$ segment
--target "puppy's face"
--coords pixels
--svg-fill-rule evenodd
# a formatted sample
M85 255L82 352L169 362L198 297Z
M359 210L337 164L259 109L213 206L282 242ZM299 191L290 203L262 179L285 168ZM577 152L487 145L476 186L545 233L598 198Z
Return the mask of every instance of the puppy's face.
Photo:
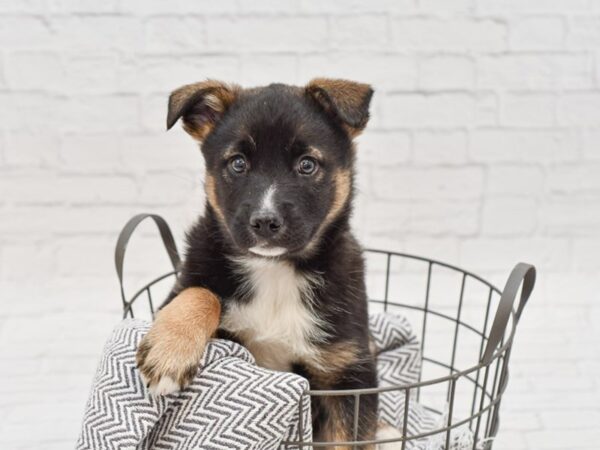
M206 191L209 204L233 244L241 251L268 257L306 255L316 248L325 229L348 210L352 189L353 152L352 139L366 126L372 90L369 86L348 81L320 79L315 80L305 87L278 85L249 89L243 89L218 82L209 81L183 87L173 93L170 98L168 124L169 129L181 116L186 131L200 142L206 162Z

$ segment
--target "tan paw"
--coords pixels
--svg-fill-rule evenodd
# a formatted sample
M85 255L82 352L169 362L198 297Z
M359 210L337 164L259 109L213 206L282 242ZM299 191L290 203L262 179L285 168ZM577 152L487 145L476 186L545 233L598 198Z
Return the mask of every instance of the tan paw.
M192 382L198 370L201 358L208 340L213 334L218 325L220 310L220 305L217 298L207 290L198 288L191 288L185 290L174 299L158 313L150 330L139 344L136 356L137 363L142 379L153 395L167 395L185 388Z
M142 379L153 395L166 395L183 389L189 385L197 372L200 359L204 349L204 344L192 349L189 342L185 342L183 336L170 334L161 327L155 325L143 339L138 348L136 356L137 363Z

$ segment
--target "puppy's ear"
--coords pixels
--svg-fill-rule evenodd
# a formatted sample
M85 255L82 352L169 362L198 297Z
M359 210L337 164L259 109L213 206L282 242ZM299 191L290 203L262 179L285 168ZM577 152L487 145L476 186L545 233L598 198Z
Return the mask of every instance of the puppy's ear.
M167 130L171 128L179 118L183 118L183 128L196 140L203 141L223 115L235 100L239 91L239 87L230 85L214 80L209 80L183 86L171 93L169 99L167 121Z
M306 87L306 92L317 101L324 111L340 122L347 130L352 138L357 135L365 128L369 118L369 105L373 94L373 90L370 85L341 79L333 79L319 78L311 81Z

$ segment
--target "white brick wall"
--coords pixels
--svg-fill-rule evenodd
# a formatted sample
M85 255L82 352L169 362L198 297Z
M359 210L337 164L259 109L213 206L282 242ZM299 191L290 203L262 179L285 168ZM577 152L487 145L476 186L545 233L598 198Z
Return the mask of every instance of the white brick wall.
M539 283L517 335L508 392L504 402L498 449L598 449L600 404L600 300L597 283L600 273L600 3L595 0L393 0L191 1L125 0L87 1L63 0L0 0L0 448L62 449L73 444L95 364L105 336L118 319L120 307L111 253L118 231L129 216L144 210L166 215L180 239L185 226L203 207L201 156L181 130L164 133L166 95L174 87L206 77L221 78L249 85L276 81L303 83L316 75L341 76L371 82L376 89L371 127L359 141L359 195L354 223L364 244L426 254L482 273L501 285L514 262L526 260L539 266ZM127 266L132 279L161 271L169 265L150 226L132 244Z

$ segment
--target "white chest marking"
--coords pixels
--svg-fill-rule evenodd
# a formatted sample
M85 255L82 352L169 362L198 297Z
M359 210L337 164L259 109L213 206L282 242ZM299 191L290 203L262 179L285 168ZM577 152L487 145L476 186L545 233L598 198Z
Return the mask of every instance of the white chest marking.
M261 366L277 370L289 370L292 362L299 360L307 360L315 364L319 363L318 349L312 343L324 339L325 335L321 327L321 321L315 314L310 305L311 295L314 285L320 282L320 278L300 275L289 262L269 258L251 257L235 259L241 275L246 279L246 288L252 293L248 302L233 302L223 316L221 326L225 329L239 336Z

